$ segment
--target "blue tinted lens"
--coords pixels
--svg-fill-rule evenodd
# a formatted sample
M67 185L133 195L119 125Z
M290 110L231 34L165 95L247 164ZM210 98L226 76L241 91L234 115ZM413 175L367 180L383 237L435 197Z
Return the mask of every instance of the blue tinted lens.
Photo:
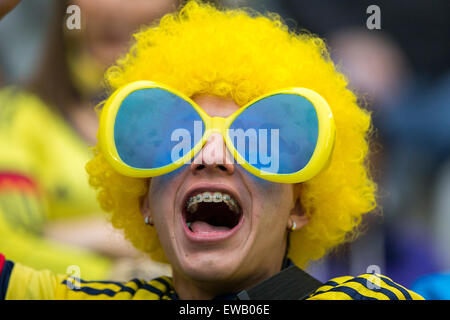
M318 120L315 108L310 101L303 97L293 94L276 94L258 101L243 111L231 125L229 135L234 146L241 156L250 164L256 168L269 173L280 174L287 174L294 173L304 168L311 158L316 146L318 137Z
M179 159L190 151L196 143L200 141L204 129L201 117L189 103L180 97L163 89L155 88L137 90L129 94L122 102L116 116L114 131L114 137L117 151L122 161L131 167L145 169L158 168L169 164Z

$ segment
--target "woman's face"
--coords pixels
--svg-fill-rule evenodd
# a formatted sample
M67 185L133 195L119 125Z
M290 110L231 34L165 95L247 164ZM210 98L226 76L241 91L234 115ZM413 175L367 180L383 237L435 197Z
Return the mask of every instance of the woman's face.
M130 45L131 35L138 30L140 26L149 24L166 14L176 10L179 0L130 0L126 1L118 0L77 0L72 2L81 8L81 16L83 39L84 44L89 53L95 58L100 65L107 66L115 62L118 56L126 52Z
M220 293L234 291L249 287L279 271L285 254L287 230L290 219L296 222L297 228L301 227L308 222L298 205L294 205L293 185L272 183L253 176L233 161L220 135L213 134L200 152L191 163L169 174L152 178L147 197L142 206L143 215L151 217L166 255L173 268L174 284L178 281L188 281L209 286L212 292ZM227 117L240 107L233 101L210 96L201 96L192 99L211 116ZM223 199L218 202L202 202L195 204L189 204L189 198L209 192L213 197L219 192ZM230 201L225 197L230 195Z

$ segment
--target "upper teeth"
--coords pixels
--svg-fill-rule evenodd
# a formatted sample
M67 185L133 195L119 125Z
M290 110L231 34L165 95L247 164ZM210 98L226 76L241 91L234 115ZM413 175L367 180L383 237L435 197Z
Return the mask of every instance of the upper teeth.
M192 213L196 211L198 207L198 203L203 202L222 202L226 203L231 210L236 213L239 213L239 207L236 200L229 195L224 193L218 192L210 193L212 192L204 192L193 196L189 198L187 204L187 208L188 212Z

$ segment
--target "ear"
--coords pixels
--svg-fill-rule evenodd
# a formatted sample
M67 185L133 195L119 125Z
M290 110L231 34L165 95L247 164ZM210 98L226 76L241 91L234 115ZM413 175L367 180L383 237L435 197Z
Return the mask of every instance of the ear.
M294 207L292 209L290 213L290 220L296 224L296 230L298 230L306 225L309 221L309 219L306 214L301 204L300 199L300 195L298 194L293 196L297 197L295 199ZM289 229L292 226L288 226Z

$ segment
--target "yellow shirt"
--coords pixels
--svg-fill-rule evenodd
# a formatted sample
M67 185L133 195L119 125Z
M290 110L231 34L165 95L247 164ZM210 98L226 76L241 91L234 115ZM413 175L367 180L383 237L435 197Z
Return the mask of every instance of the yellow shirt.
M46 201L48 219L77 216L101 212L95 197L95 192L88 184L88 177L84 167L90 156L89 148L80 138L61 116L52 111L37 97L14 88L7 88L0 91L0 171L7 171L18 172L29 177L36 182Z
M53 274L48 271L37 271L19 264L6 260L4 268L0 273L0 299L15 299L26 300L31 299L84 300L170 300L178 298L174 290L171 278L164 276L148 281L134 279L128 282L94 281L84 281L79 278ZM384 276L376 274L366 274L356 277L347 276L332 279L319 288L306 299L309 300L410 300L417 299L424 300L421 296L395 283L390 279ZM4 296L1 295L2 287Z
M88 147L71 128L62 117L49 109L39 98L11 86L0 91L0 235L0 250L13 260L38 269L47 268L56 273L65 273L68 266L76 263L85 270L85 277L99 279L106 278L112 264L110 260L97 254L78 248L59 244L42 237L42 228L48 220L79 217L95 214L100 214L101 210L96 200L95 191L90 188L84 167L90 156Z

